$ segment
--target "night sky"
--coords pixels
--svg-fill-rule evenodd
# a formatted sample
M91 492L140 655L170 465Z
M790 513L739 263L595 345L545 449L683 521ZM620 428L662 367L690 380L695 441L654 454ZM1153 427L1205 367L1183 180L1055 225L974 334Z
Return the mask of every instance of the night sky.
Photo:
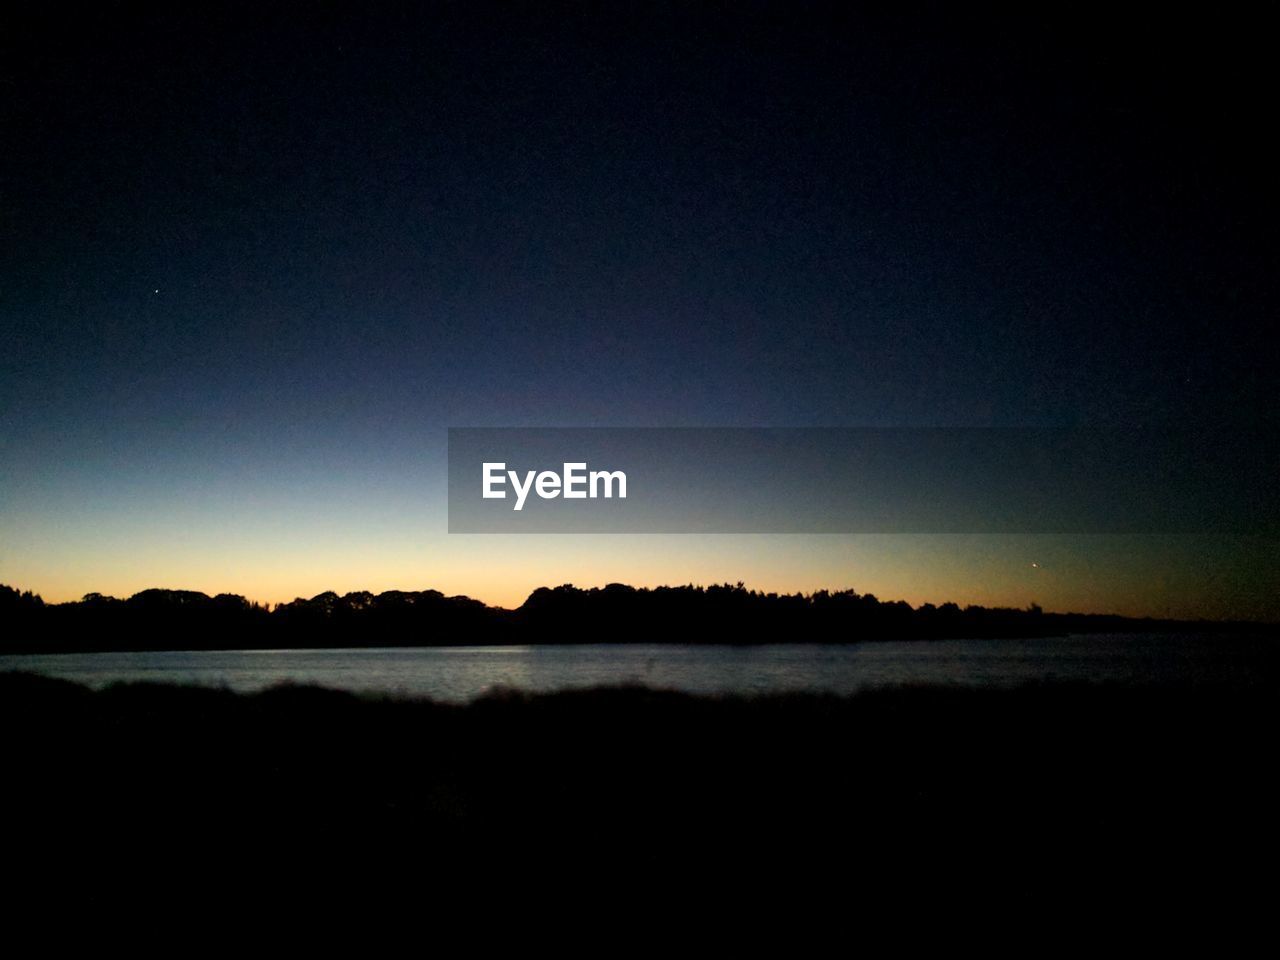
M69 6L0 17L0 581L59 600L166 585L277 602L329 590L438 588L512 606L539 584L736 582L779 591L853 587L891 598L1195 616L1280 617L1280 550L1273 539L1239 537L617 536L468 536L445 534L445 428L452 426L1021 426L1273 422L1276 211L1273 72L1267 31L1257 22L1064 5L1027 14L920 5L887 17L810 4L456 4Z

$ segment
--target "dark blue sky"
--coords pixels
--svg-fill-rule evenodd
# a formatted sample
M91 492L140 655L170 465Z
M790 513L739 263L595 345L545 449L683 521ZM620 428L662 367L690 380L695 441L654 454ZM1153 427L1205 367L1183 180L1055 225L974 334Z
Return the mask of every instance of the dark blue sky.
M1274 368L1275 155L1266 138L1272 84L1258 24L1117 15L1076 5L1015 15L927 4L884 17L817 5L466 5L329 5L323 11L227 4L205 11L158 6L4 14L0 30L0 331L0 463L6 476L4 578L32 586L92 541L100 575L131 551L128 518L150 511L164 529L259 526L248 504L278 504L345 526L356 539L371 504L428 502L418 539L435 537L446 425L849 425L1108 423L1271 417ZM157 534L153 580L166 579L195 550Z

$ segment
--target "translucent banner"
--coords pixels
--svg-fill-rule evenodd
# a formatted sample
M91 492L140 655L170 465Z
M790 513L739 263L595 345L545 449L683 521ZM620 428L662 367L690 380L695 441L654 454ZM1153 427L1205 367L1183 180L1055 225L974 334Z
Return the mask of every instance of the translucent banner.
M450 533L1228 533L1273 535L1280 530L1275 432L1231 429L844 428L455 428L448 431Z

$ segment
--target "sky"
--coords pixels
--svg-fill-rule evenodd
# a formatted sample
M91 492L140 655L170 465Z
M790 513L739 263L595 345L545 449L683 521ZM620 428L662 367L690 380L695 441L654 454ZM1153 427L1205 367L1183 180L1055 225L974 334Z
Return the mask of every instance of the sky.
M1280 619L1280 549L1270 537L719 535L463 535L446 533L445 430L461 426L1022 426L1274 422L1276 198L1265 31L1247 19L1121 16L1103 6L1041 6L1023 14L916 4L882 16L841 4L228 4L203 9L127 4L0 12L0 581L57 601L164 585L280 602L329 590L436 589L514 606L540 584L739 582L766 590L860 589L883 597L1146 614Z

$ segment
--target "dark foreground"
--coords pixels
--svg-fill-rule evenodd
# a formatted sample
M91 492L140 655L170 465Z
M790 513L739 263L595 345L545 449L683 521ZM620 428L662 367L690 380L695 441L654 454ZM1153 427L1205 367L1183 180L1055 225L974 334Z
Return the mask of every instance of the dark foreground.
M254 695L155 685L118 686L96 693L63 681L0 674L0 715L5 733L3 814L5 903L49 901L72 907L303 905L414 905L455 897L474 901L618 896L646 898L652 906L723 896L741 904L890 902L921 909L942 902L1075 913L1149 905L1245 919L1273 903L1277 842L1273 688L1131 688L1067 685L1000 691L913 689L838 697L704 698L639 689L493 696L462 707L285 687Z

